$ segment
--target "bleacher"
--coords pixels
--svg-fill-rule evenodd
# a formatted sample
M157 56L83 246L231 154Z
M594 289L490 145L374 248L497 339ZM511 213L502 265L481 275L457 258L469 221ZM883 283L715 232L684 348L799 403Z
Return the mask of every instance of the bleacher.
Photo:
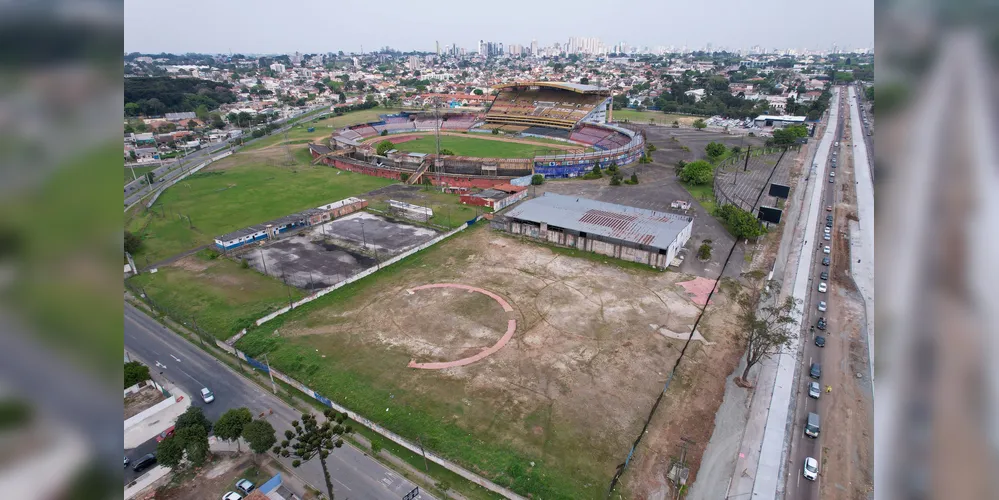
M588 144L594 145L602 141L609 136L616 134L605 129L587 125L583 125L571 133L569 137L571 140Z
M494 123L505 123L532 126L543 126L569 129L595 109L605 99L601 95L582 93L556 88L518 88L501 89L486 116L486 121Z
M523 134L531 134L541 136L565 139L570 139L570 131L563 129L556 129L548 127L529 127L522 131Z
M448 115L446 120L442 122L441 129L458 130L467 130L475 124L479 117L473 114L458 114L456 115Z
M379 134L381 132L370 125L366 123L359 125L351 126L350 129L354 132L365 138L374 136Z

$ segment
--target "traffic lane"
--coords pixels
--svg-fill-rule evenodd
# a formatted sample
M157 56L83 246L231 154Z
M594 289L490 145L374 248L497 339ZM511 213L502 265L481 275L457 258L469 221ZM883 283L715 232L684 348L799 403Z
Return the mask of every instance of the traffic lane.
M156 452L157 442L154 438L143 443L138 447L129 450L125 450L124 456L128 458L129 462L124 469L124 485L127 485L147 472L136 473L131 466L140 458L147 454Z
M162 358L171 359L170 364L160 362L166 367L156 367L157 372L162 371L162 376L183 389L194 391L191 404L201 407L213 422L227 409L247 406L257 419L262 411L266 419L271 422L280 437L290 428L292 420L300 420L300 413L266 390L238 375L230 368L160 324L130 304L125 303L125 347L137 357L155 367L155 359ZM349 492L349 498L379 499L410 491L415 485L348 444L331 454L327 462L336 490ZM325 484L321 467L314 459L295 471L313 486L321 487ZM209 384L217 399L206 406L197 394L202 383ZM280 459L291 469L291 459Z

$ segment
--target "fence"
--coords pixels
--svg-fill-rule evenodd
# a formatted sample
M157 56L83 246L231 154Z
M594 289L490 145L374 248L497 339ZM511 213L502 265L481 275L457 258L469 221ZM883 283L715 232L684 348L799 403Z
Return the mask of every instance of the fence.
M755 208L753 205L755 200L745 200L733 193L734 186L722 181L726 176L720 175L721 171L734 166L737 170L740 163L747 161L747 154L751 157L755 157L779 153L784 150L781 148L761 148L759 149L751 149L748 153L742 153L727 158L716 166L713 181L713 193L717 201L718 206L729 204L734 205L744 210L752 212Z

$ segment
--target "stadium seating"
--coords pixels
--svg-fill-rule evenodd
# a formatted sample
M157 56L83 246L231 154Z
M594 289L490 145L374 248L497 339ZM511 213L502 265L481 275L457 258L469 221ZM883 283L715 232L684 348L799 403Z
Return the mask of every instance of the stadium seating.
M548 126L569 129L591 112L605 98L595 94L582 94L562 89L542 87L538 88L511 88L501 90L493 102L492 106L486 117L488 122Z

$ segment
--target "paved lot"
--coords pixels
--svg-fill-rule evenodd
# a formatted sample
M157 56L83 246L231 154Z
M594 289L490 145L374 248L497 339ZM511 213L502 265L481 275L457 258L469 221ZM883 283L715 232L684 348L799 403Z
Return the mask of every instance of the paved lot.
M419 245L437 236L438 232L428 228L403 223L365 212L360 212L321 225L312 227L245 254L249 265L261 272L282 279L288 284L304 289L321 289L332 285L392 257Z
M746 210L755 212L755 202L762 188L765 191L760 201L761 206L779 206L776 199L768 195L770 183L789 185L790 166L796 153L792 150L777 164L782 155L778 153L751 157L749 162L739 161L716 170L715 193L720 203L733 203Z

